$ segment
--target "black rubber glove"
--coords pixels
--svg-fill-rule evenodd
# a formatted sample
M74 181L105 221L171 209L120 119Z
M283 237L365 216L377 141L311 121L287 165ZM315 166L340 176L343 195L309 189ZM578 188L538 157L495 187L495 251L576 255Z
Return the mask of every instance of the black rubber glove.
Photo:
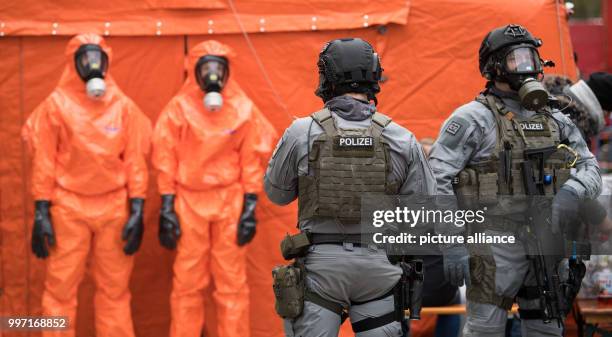
M128 220L124 227L122 235L122 240L127 242L126 243L123 250L126 255L133 255L139 248L142 240L144 229L143 219L144 209L144 199L138 198L132 198L130 201L130 212Z
M469 255L467 248L463 245L454 245L456 246L442 248L444 273L446 279L450 284L458 287L463 286L464 283L469 286L470 284Z
M243 206L242 213L239 220L238 229L238 245L242 246L248 243L252 240L256 233L256 225L257 221L255 217L255 211L257 200L257 195L248 193L244 195L244 201Z
M565 186L558 191L553 200L552 209L552 231L554 234L558 234L576 224L579 219L579 213L580 201L575 189Z
M46 200L37 200L35 203L35 213L34 224L32 232L32 240L31 245L33 253L39 258L43 259L49 256L48 246L55 246L55 236L51 220L49 208L50 208L50 202Z
M177 242L181 234L179 221L174 209L174 205L175 195L167 194L169 195L162 195L162 200L160 212L159 229L158 235L160 244L164 247L171 250L176 248Z

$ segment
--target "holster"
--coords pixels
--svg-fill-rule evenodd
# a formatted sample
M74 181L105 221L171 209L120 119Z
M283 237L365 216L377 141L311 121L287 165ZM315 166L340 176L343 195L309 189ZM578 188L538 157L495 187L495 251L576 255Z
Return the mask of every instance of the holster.
M303 310L305 293L305 269L301 263L297 262L289 265L283 265L275 267L272 272L273 280L273 287L275 298L275 309L278 315L282 317L291 319L300 316Z
M580 290L582 282L586 274L586 266L583 261L574 259L570 259L568 265L569 268L568 273L568 279L562 283L561 287L561 291L563 295L565 304L565 312L571 312L572 306L573 308L573 303L577 296Z
M401 261L399 264L403 271L400 280L396 286L394 293L396 320L402 322L405 316L405 310L409 310L409 318L412 320L419 320L422 306L422 296L424 276L423 269L423 260L410 260L408 261Z

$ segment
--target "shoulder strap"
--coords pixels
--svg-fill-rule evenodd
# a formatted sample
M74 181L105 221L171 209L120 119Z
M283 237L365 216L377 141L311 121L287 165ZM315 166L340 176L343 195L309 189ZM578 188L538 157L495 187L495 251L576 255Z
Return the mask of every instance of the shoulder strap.
M311 117L323 128L325 132L329 137L333 137L336 129L334 123L330 109L325 108L312 114Z
M387 125L391 123L392 119L385 115L381 113L377 112L376 111L372 117L372 135L375 137L379 137L381 136L384 129Z
M476 100L487 107L489 111L491 111L496 122L497 130L498 134L497 136L496 147L494 155L495 157L502 150L505 148L503 142L507 139L506 129L503 124L502 118L505 118L515 123L512 113L510 113L505 109L504 105L498 102L494 95L488 94L482 94L478 96Z

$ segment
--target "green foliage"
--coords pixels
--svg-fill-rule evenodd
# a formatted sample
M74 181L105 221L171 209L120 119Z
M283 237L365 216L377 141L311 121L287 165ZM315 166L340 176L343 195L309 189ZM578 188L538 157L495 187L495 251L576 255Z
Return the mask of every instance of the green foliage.
M600 0L572 0L575 6L574 11L573 19L583 19L596 18L601 17L601 13L602 1Z

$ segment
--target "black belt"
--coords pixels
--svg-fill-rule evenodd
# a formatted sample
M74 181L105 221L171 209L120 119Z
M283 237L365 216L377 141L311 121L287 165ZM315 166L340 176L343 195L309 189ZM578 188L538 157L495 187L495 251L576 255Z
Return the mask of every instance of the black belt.
M360 246L366 247L370 244L362 241L362 234L339 234L335 233L331 234L319 233L310 233L310 240L312 244L335 244L342 245L345 243L350 243L355 246L362 247Z

